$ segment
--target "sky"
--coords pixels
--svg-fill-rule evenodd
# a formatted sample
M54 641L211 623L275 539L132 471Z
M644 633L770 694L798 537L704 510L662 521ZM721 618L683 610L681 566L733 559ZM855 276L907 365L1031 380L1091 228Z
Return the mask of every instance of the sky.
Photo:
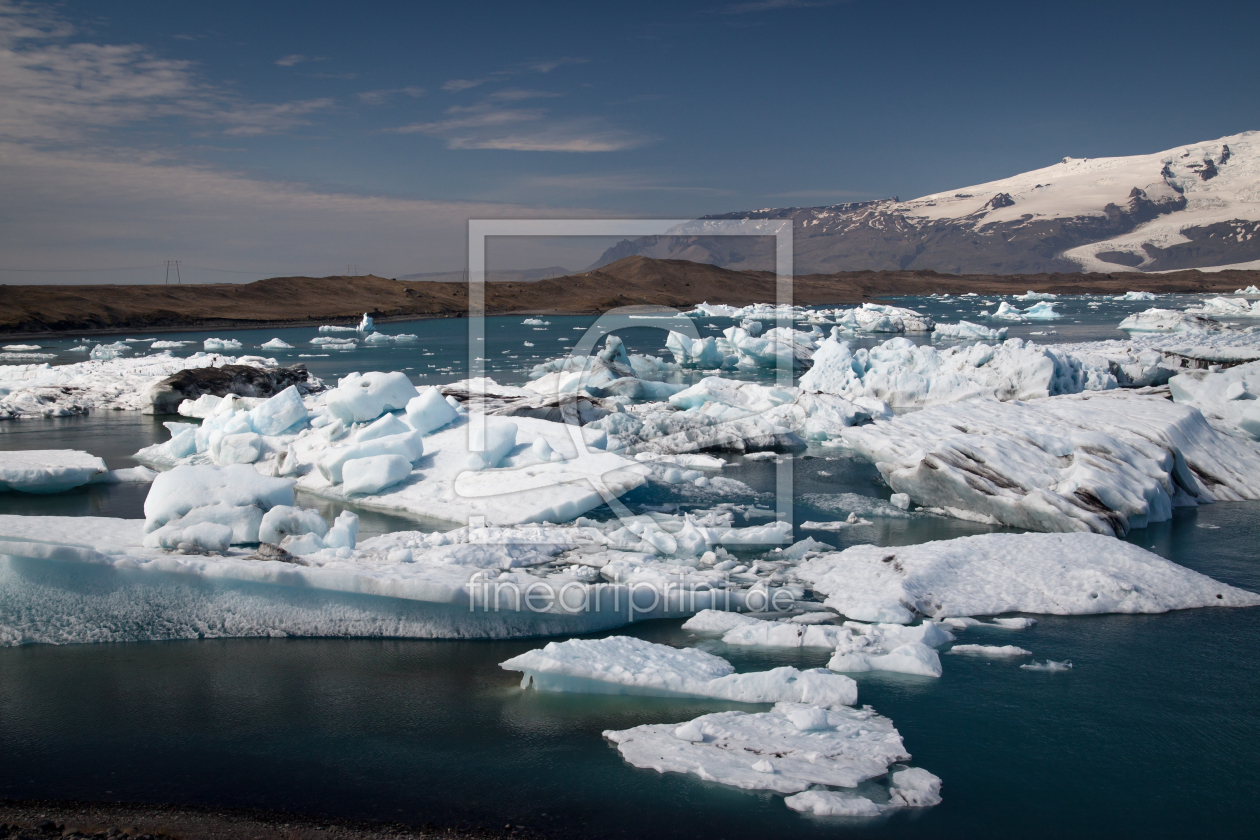
M179 259L186 282L246 281L279 274L337 275L349 265L386 277L463 268L468 218L682 218L747 209L820 205L896 196L905 199L1012 175L1063 159L1147 153L1260 127L1260 91L1255 56L1260 4L1224 0L1203 8L1160 2L972 2L769 0L688 3L268 2L0 2L0 282L163 282L167 259ZM586 267L609 242L573 239L492 242L489 268Z

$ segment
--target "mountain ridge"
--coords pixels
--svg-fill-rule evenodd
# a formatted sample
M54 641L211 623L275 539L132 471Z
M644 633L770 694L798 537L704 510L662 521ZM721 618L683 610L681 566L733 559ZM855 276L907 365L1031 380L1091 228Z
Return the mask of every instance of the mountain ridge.
M734 269L771 269L774 250L768 238L704 236L718 221L788 219L794 222L794 262L797 275L862 270L932 270L947 273L1002 274L1137 271L1148 273L1172 270L1260 267L1260 132L1251 131L1151 154L1091 159L1064 158L1060 163L1005 178L903 201L893 198L816 207L769 208L710 215L677 227L670 235L624 240L603 253L592 269L631 255L694 260Z

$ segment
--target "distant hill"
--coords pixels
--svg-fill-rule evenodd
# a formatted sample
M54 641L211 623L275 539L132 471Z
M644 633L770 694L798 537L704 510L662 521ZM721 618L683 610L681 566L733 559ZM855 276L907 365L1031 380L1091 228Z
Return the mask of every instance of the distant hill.
M465 283L396 280L370 276L272 278L247 284L51 286L0 286L0 335L30 335L67 332L92 333L356 323L364 311L381 321L467 316L469 291ZM486 284L487 314L589 314L624 306L659 305L687 309L702 301L739 305L776 301L776 280L770 272L728 270L710 264L632 256L595 270L543 280ZM1158 292L1224 293L1260 281L1259 270L1210 273L1188 271L1157 275L1131 273L1093 274L956 275L922 271L855 272L798 276L792 283L793 299L800 304L853 304L890 295L944 293L1010 294L1030 289L1060 293L1122 293L1133 288Z
M934 270L940 272L998 274L1132 270L1148 272L1229 266L1241 269L1260 268L1260 132L1253 131L1147 155L1091 159L1066 158L1051 166L1000 180L902 201L895 198L821 207L776 208L708 216L675 229L678 236L657 236L621 241L591 266L597 268L632 255L706 262L734 269L773 269L772 243L767 238L703 236L709 220L793 219L796 274L867 270Z
M495 270L487 271L486 281L491 282L529 282L563 276L572 273L571 269L559 266L519 270ZM397 280L417 282L464 282L466 278L466 271L455 271L412 274L399 276Z

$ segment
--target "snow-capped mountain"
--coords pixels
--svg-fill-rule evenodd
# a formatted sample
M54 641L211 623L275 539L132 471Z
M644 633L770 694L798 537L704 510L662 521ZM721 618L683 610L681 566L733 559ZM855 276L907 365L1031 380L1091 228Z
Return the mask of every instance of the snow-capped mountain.
M730 268L773 269L772 249L767 241L736 237L704 237L707 220L792 218L795 223L795 269L797 274L854 270L928 269L965 273L1019 273L1053 271L1158 271L1194 268L1260 268L1260 132L1253 131L1148 155L1090 159L1065 158L1057 164L1008 178L904 201L892 199L809 208L780 208L709 216L675 229L676 236L623 241L603 254L596 266L633 254L710 262Z

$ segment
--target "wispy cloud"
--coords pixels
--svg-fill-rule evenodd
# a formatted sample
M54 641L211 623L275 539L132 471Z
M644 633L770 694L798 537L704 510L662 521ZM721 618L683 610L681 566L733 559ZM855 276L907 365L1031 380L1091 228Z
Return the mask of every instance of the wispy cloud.
M415 99L425 95L426 91L423 87L410 86L406 87L383 89L360 92L357 97L366 104L381 104L396 96L405 96Z
M562 96L560 93L544 91L513 88L506 88L486 95L486 99L494 101L519 101L542 98L552 98Z
M100 130L143 124L175 117L234 136L285 131L306 123L305 116L332 106L331 99L313 99L284 103L254 103L206 83L196 73L192 62L160 58L141 45L105 45L73 40L74 30L65 22L26 5L0 0L0 137L29 142L75 143Z
M486 79L469 80L465 79L453 79L445 82L442 86L442 90L453 93L462 91L477 87L485 83Z
M308 60L306 56L299 54L293 54L282 57L274 62L277 65L283 67L291 67L304 62Z
M442 138L449 149L480 149L526 151L576 152L606 152L623 150L642 145L648 138L607 126L595 118L577 117L551 118L545 109L510 108L486 101L470 106L455 106L448 108L443 119L386 129L391 134L420 134Z

